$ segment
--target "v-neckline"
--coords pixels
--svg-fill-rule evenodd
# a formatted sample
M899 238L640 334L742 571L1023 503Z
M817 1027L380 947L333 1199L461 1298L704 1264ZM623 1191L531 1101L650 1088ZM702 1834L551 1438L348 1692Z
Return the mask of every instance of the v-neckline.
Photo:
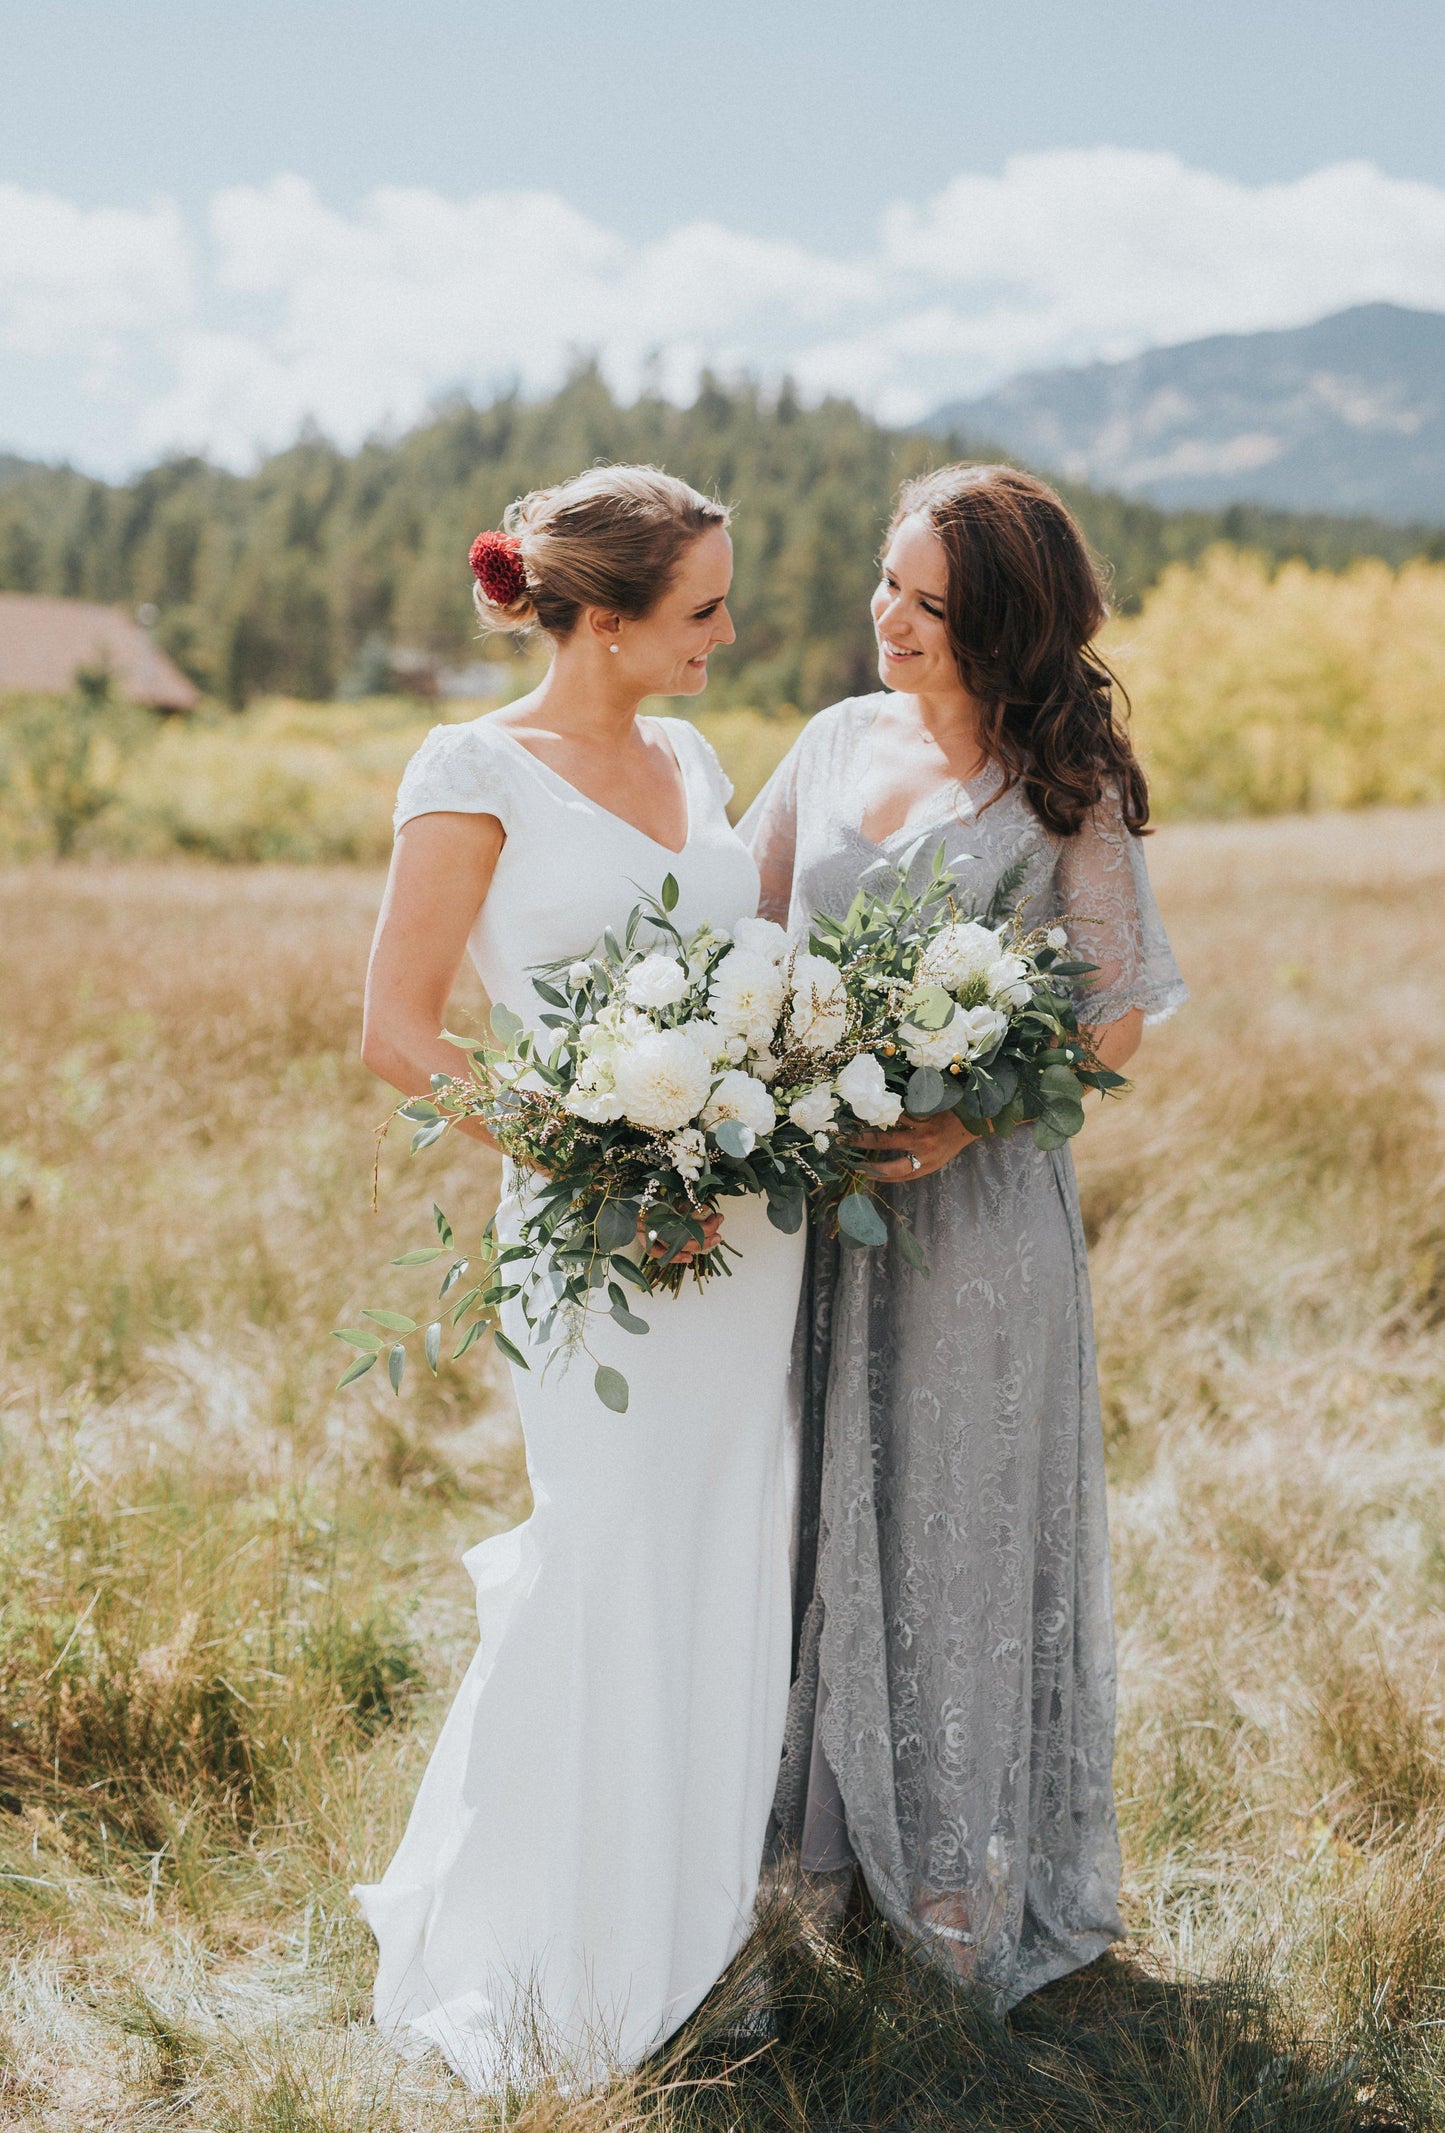
M680 846L672 847L616 811L607 807L553 767L523 743L510 728L499 723L493 728L524 755L539 770L575 797L583 801L598 814L624 828L673 858L680 858L691 845L694 825L692 791L686 767L670 735L664 730L662 736L679 778L685 814L684 838ZM663 720L653 721L662 727Z
M848 825L863 844L876 851L882 851L899 837L918 838L949 826L974 819L978 811L973 799L973 790L993 775L996 765L988 761L968 780L954 779L938 788L939 795L952 791L962 796L967 812L962 814L957 808L905 822L879 839L870 836L864 826L868 811L866 800L860 800L856 818ZM855 789L861 792L862 778L874 728L882 706L876 700L871 706L861 732Z

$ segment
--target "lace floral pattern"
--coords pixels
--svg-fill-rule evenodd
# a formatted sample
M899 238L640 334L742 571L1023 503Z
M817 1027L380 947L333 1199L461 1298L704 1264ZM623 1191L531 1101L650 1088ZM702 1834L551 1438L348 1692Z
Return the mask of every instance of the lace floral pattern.
M1016 1138L972 1147L939 1174L888 1190L917 1232L932 1273L923 1280L894 1251L858 1252L816 1240L794 1362L804 1429L798 1660L775 1819L813 1869L858 1860L877 1904L898 1930L1001 2008L1096 1956L1116 1936L1119 1863L1111 1780L1115 1681L1101 1431L1085 1249L1071 1157ZM801 926L811 911L841 916L868 866L943 841L964 890L984 902L1012 869L1032 922L1063 920L1080 952L1099 965L1087 1019L1102 1025L1136 1008L1159 1020L1185 997L1147 882L1142 851L1108 798L1076 839L1051 837L1016 790L998 798L994 771L879 846L861 833L858 776L877 699L861 699L819 716L744 822L764 877L765 907Z

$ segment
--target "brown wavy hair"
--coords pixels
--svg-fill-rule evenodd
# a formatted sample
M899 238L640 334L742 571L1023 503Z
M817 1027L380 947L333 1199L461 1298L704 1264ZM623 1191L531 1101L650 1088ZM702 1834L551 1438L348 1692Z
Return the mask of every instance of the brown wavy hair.
M888 536L908 517L924 517L942 542L947 558L946 627L961 681L981 708L979 740L986 757L1004 773L1000 795L1019 783L1042 824L1059 835L1075 835L1110 784L1118 790L1124 823L1136 835L1145 833L1150 813L1146 778L1115 710L1116 690L1127 708L1128 696L1092 643L1110 611L1104 578L1073 518L1057 494L1039 479L1006 465L955 464L910 481L900 491Z

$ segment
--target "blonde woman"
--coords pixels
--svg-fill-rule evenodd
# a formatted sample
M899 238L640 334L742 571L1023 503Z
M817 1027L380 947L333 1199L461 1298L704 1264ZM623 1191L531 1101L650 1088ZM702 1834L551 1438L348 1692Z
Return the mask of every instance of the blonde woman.
M632 1399L621 1417L600 1406L589 1369L513 1372L536 1508L521 1526L470 1551L482 1640L427 1768L402 1844L380 1882L358 1893L380 1948L375 2018L403 2041L435 2043L473 2089L492 2092L543 2070L586 2084L639 2060L683 2021L718 1978L747 1933L779 1758L788 1691L790 1609L784 1392L804 1245L768 1223L763 1202L728 1201L732 1279L649 1301L645 1339L604 1322L593 1348L626 1371ZM709 747L689 720L638 716L643 698L698 695L712 651L734 637L726 605L733 561L724 508L650 468L606 467L520 501L473 550L478 610L488 629L538 628L552 651L541 686L501 712L431 733L402 778L395 851L368 978L364 1058L398 1090L423 1093L456 1059L438 1035L461 956L469 952L488 992L535 1027L543 1008L528 973L540 963L584 955L670 872L679 884L678 926L730 926L757 910L758 870L724 813L730 790ZM522 1182L508 1172L498 1228L515 1237Z

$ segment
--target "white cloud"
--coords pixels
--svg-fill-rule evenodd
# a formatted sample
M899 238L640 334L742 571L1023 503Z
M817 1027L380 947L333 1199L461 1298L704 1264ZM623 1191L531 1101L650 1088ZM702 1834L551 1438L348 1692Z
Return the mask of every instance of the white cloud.
M698 222L646 244L631 243L552 194L516 191L455 202L423 189L380 189L349 215L332 210L294 175L216 195L205 233L188 231L175 207L86 212L60 200L0 187L0 443L123 466L178 445L203 448L235 464L288 439L307 416L349 445L380 424L412 421L438 391L460 386L484 393L511 379L545 390L579 349L596 350L620 390L633 391L652 360L668 390L685 394L703 362L775 376L789 368L807 392L850 392L895 420L986 389L1017 369L1119 354L1208 332L1296 324L1351 303L1382 298L1445 309L1445 190L1391 179L1363 162L1334 165L1285 184L1254 187L1188 167L1173 156L1101 148L1015 157L996 175L963 174L931 201L893 205L847 260Z

